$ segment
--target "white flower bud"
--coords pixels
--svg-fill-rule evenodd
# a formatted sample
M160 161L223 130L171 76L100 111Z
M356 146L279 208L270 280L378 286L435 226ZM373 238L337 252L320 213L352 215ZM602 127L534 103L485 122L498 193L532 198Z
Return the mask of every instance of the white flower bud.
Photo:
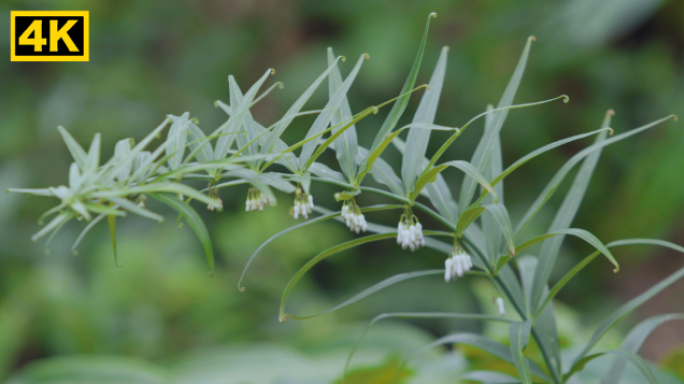
M452 270L452 262L451 258L447 258L445 261L445 274L444 279L445 277L445 282L449 282L451 280Z

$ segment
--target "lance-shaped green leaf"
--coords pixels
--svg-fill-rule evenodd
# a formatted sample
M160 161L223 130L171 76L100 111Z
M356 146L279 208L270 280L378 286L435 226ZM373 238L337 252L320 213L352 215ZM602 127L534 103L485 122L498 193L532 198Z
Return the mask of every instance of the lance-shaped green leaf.
M406 150L402 162L401 176L404 187L405 196L409 196L414 189L414 184L419 174L422 170L421 168L429 140L430 136L430 131L416 128L411 128L408 133ZM413 119L413 123L433 124L440 98L446 70L448 47L444 47L429 82L429 87L422 96L420 103Z
M262 76L247 92L239 105L233 107L233 113L226 122L215 131L212 135L221 135L218 139L214 148L213 159L216 160L225 158L236 136L232 133L239 131L243 124L246 115L245 113L251 106L256 96L258 91L268 77L275 72L269 68Z
M69 133L64 127L58 125L58 130L74 160L78 165L80 169L84 170L86 161L87 154L84 150Z
M163 218L162 216L148 210L139 206L131 201L127 199L118 197L109 197L108 200L120 207L140 216L148 218L154 220L158 222L163 222Z
M522 384L532 384L532 381L528 359L523 354L529 342L532 322L530 319L522 322L515 322L511 324L509 328L510 346L510 350L513 363L517 370Z
M47 234L59 227L63 225L70 220L75 217L74 212L68 211L64 211L58 215L49 223L44 227L37 233L32 236L32 241L36 241Z
M209 233L198 213L189 205L184 202L173 195L151 193L149 196L167 205L179 213L192 229L201 242L209 268L209 272L213 275L214 267L214 256L213 247Z
M327 179L335 182L342 183L346 184L348 182L345 179L343 174L337 171L333 170L325 164L316 162L311 165L309 169L310 172L318 177Z
M495 139L499 134L509 111L507 110L497 111L491 120L491 124L485 127L485 131L473 155L471 162L478 170L483 169L484 163L487 155ZM534 37L529 37L527 42L514 72L497 107L501 108L513 105L514 98L523 76L529 55L532 41L535 41ZM475 190L476 185L473 179L466 177L462 183L459 201L462 204L469 205Z
M177 183L163 182L165 183L157 183L111 190L98 191L91 194L93 198L103 198L108 199L112 197L122 197L139 194L158 193L165 193L180 194L202 202L216 209L222 210L222 203L205 195L190 187L183 184Z
M496 192L500 193L498 188L503 179L509 175L514 171L527 162L540 155L551 150L568 143L585 138L592 135L605 131L612 134L612 128L605 127L591 132L580 134L553 142L538 149L522 157L502 172L496 173L497 177L493 178L490 184L494 187ZM488 193L485 189L482 193L486 195Z
M540 311L550 302L572 277L573 277L598 256L603 252L598 250L585 258L568 272L567 271L566 275L557 282L546 297L545 301L540 307ZM676 244L662 240L652 239L625 239L621 240L615 241L609 243L604 247L609 248L630 245L657 245L672 249L682 253L684 253L684 248ZM567 232L567 234L574 234L571 232Z
M483 175L469 162L462 160L453 160L435 167L424 173L415 183L415 187L409 197L411 201L415 200L424 186L435 181L438 174L449 167L453 167L463 171L466 175L471 177L491 193L496 203L498 201L498 197L492 187Z
M509 348L502 344L480 335L471 333L457 333L444 336L434 341L413 354L406 362L421 353L428 350L441 345L454 344L464 344L473 346L514 365L514 361ZM534 362L526 358L524 359L529 363L531 374L547 382L552 382L543 370Z
M684 320L684 314L678 313L655 316L641 322L630 331L623 341L619 349L631 353L636 354L645 340L654 329L667 322L677 320ZM601 384L617 384L622 376L626 367L627 360L621 359L616 359L613 363L609 371L602 378Z
M456 236L461 237L470 224L476 220L485 210L485 207L481 206L476 206L478 207L473 207L468 209L462 213L459 217L456 227Z
M596 255L603 254L615 267L615 272L619 271L619 265L617 261L611 253L606 245L603 244L596 236L585 230L577 228L568 228L536 237L516 246L516 251L521 252L535 244L555 236L559 236L570 235L575 236L585 241L597 249L599 253ZM498 264L498 268L501 268L508 260L502 258ZM543 253L541 257L547 257Z
M514 241L512 226L509 215L507 210L503 204L490 204L483 206L493 217L497 223L507 243L510 257L514 257L516 253L516 249Z
M74 243L71 248L73 254L76 255L77 253L76 249L87 233L96 225L100 222L106 217L108 217L109 216L105 214L101 214L96 217L96 218L89 222L83 230L79 235Z
M114 260L116 266L121 266L118 259L117 245L116 236L116 216L112 215L107 216L110 235L112 246Z
M344 82L341 82L341 77L339 69L332 54L331 50L328 50L328 64L333 68L329 76L330 98L323 110L317 117L307 134L305 138L310 138L323 131L332 121L332 125L338 125L338 129L333 129L333 134L343 126L343 123L351 120L352 116L350 108L346 99L346 94L354 81L363 63L369 56L366 54L361 55L355 66ZM356 141L356 133L353 123L344 132L334 143L340 143L335 145L337 157L342 167L343 172L349 178L351 174L355 176L356 164L355 166L356 153L353 154L354 157L347 157L352 155L351 150L355 149ZM320 139L316 139L304 144L299 158L300 166L307 163L319 143ZM346 139L353 140L349 142L345 142ZM345 148L346 144L350 147ZM347 163L351 160L351 164ZM353 169L349 167L353 165Z
M201 129L191 121L187 124L188 134L191 140L188 144L192 157L193 156L201 163L206 163L212 161L214 158L214 152L211 144L209 140ZM173 119L177 117L174 116L169 116Z
M620 345L620 350L636 354L643 343L653 330L667 322L677 320L684 320L684 314L680 313L669 313L671 314L655 316L645 320L640 323L630 331ZM610 369L603 377L600 384L615 384L619 383L625 368L627 362L623 359L615 359Z
M517 237L526 227L557 189L559 185L571 169L586 157L595 151L609 145L637 134L653 127L670 119L676 118L676 115L671 115L655 121L635 129L614 136L596 143L586 148L575 155L568 160L547 185L539 196L528 210L516 228L515 233Z
M131 151L131 139L125 139L117 142L115 146L114 154L114 158L116 163L125 161ZM132 165L132 161L128 161L114 177L119 181L125 181L130 177L131 173Z
M501 240L504 234L492 214L484 214L481 218L483 232L487 239L486 245L487 247L487 255L491 262L495 262L501 250ZM492 180L503 171L503 162L500 135L496 135L493 143L483 165L483 174L487 180ZM504 204L503 195L504 191L502 182L497 185L492 185L501 203ZM487 198L479 200L484 204L494 204L493 198L487 192L483 187L481 194L487 193ZM485 126L491 126L494 114L488 114L485 118ZM487 105L487 111L493 110L493 105Z
M97 132L94 137L85 160L85 162L83 170L84 176L90 173L94 173L99 166L100 157L101 135Z
M301 316L290 314L285 314L285 318L291 318L297 320L302 320L309 319L333 312L348 306L357 302L379 291L398 283L420 277L428 276L443 275L445 271L442 269L419 271L398 274L384 280L366 289L350 298L335 306L324 311L311 315Z
M396 100L386 119L378 132L370 149L371 154L381 145L396 126L407 106L410 98L410 90L414 88L423 57L425 49L430 22L431 18L435 18L438 14L432 13L428 16L426 25L418 51L412 67L400 93L401 96ZM360 184L360 180L357 177L357 184Z
M643 293L622 306L610 315L606 320L602 322L598 329L596 330L587 344L574 360L573 365L580 361L596 344L605 334L616 325L630 313L660 292L684 276L684 268L681 268Z
M587 156L579 170L572 185L547 232L551 233L568 228L571 224L582 201L590 180L601 154L600 148ZM563 234L549 239L542 244L541 257L535 273L532 292L532 298L533 308L540 303L544 288L547 284L564 238ZM612 114L607 112L601 127L605 128L609 126ZM607 132L602 132L597 137L595 143L599 143L606 140ZM612 260L616 267L616 271L619 270L617 263Z
M607 352L607 354L611 354L616 356L621 359L634 365L648 381L651 384L658 384L658 381L650 368L643 359L634 353L624 350L620 349L616 350Z
M254 120L249 109L245 111L244 127L247 134L244 138L240 135L237 135L239 145L242 147L248 144L247 151L248 154L257 154L259 151L259 146L265 144L269 130ZM298 169L298 160L292 152L284 153L289 147L281 139L277 139L274 150L282 155L278 162L287 168L293 173L296 173ZM232 80L231 85L231 101L233 97L236 103L240 104L244 98L237 83L232 76L228 80ZM221 102L217 101L217 104L228 113ZM235 111L230 110L231 114Z
M346 360L344 371L344 376L346 376L354 356L358 348L368 332L374 324L382 320L398 318L399 319L444 319L467 320L474 320L511 323L511 320L501 317L478 314L460 313L438 312L396 312L392 313L384 313L373 318L365 328L362 334L356 342Z
M372 163L370 171L374 179L378 182L388 187L392 193L402 196L403 190L400 178L396 174L390 165L381 158L377 156ZM368 150L360 146L358 149L359 166L363 165L363 160L368 159Z
M166 153L169 157L168 161L169 167L173 170L177 169L183 161L187 137L187 126L189 122L189 112L186 112L178 118L174 119L168 133L167 140L169 142L166 146Z
M130 151L126 157L122 159L111 159L108 163L111 167L111 173L115 175L130 167L131 162L132 164L138 156L151 141L155 139L168 124L171 120L171 117L167 117L164 121L142 140L136 145Z
M337 58L334 63L327 68L307 89L295 102L288 110L285 114L276 124L272 131L268 134L267 134L263 144L261 144L260 153L263 154L270 154L273 150L278 140L297 114L298 114L301 109L321 83L335 67L340 58Z
M358 140L355 126L352 126L344 132L342 136L333 143L337 158L344 175L346 175L347 179L350 183L355 180L357 171L357 158L359 157L358 148ZM332 125L339 125L344 121L349 120L353 116L351 110L347 97L345 95L339 107L333 116ZM344 86L338 66L334 68L329 77L329 96L331 100L336 92ZM329 64L333 62L335 57L332 49L330 46L327 51L327 58Z
M303 276L307 272L322 260L350 248L371 242L378 241L391 238L396 237L396 231L393 233L388 233L371 235L349 241L329 248L318 254L303 266L290 280L284 290L281 301L279 315L279 319L281 322L285 320L287 316L285 309L286 300L289 296L291 291Z

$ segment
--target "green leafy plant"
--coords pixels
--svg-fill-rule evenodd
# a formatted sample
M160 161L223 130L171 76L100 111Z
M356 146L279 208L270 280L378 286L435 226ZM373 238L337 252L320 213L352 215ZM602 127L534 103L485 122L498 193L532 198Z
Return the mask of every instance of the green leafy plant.
M229 76L230 103L215 102L228 116L227 121L207 136L189 114L171 115L138 144L127 138L117 143L112 159L100 163L100 137L96 134L87 153L62 126L58 128L73 158L68 185L41 189L10 189L15 192L59 198L60 203L40 218L56 216L33 237L34 241L48 234L51 240L68 221L76 218L88 221L73 250L92 227L107 217L116 257L116 220L130 213L161 222L163 217L145 207L147 197L160 201L179 213L179 218L188 223L203 245L210 271L214 268L213 250L207 229L189 202L196 199L212 210L221 210L220 189L249 183L246 211L263 210L277 202L273 189L294 195L292 217L306 220L273 236L250 257L238 283L239 290L250 265L265 245L290 231L332 219L346 224L354 233L372 233L332 247L317 254L291 278L282 295L279 319L306 319L342 309L394 284L424 276L443 275L447 283L468 274L488 280L497 293L493 299L500 316L453 313L389 313L379 315L367 326L388 318L453 318L506 323L509 327L509 346L475 333L454 333L435 340L427 348L450 343L474 346L514 366L520 382L566 383L591 360L610 354L617 357L602 383L618 383L627 363L635 365L650 383L658 382L651 369L636 353L643 341L654 328L667 321L684 319L683 314L670 314L648 319L636 326L617 351L593 351L599 340L628 314L684 275L683 268L619 308L598 327L589 341L569 364L562 361L553 303L555 297L568 281L599 256L605 257L618 273L619 264L611 249L636 244L657 245L684 252L684 247L658 239L624 239L605 243L586 230L571 227L603 148L677 117L672 115L614 136L610 123L613 112L608 110L599 128L545 145L503 168L500 133L510 110L537 106L557 100L569 101L565 95L538 102L512 104L521 83L534 37L528 38L519 61L497 107L491 106L458 128L434 124L447 66L448 48L443 48L427 85L415 86L426 46L431 13L411 71L398 97L353 115L346 95L368 55L362 55L344 80L337 65L345 59L328 50L328 66L274 125L266 127L257 122L249 109L281 84L276 83L259 95L259 91L273 71L269 70L243 94L235 79ZM446 255L444 269L407 272L383 280L334 307L318 314L300 315L287 312L287 301L300 279L319 262L351 247L395 238L402 249L430 248ZM504 203L503 180L523 164L559 146L595 135L594 143L570 158L555 175L514 227ZM576 165L581 165L548 231L531 238L524 238L525 230ZM562 242L567 235L580 238L596 249L551 286L550 279ZM484 131L471 160L442 160L444 153L468 127L484 119ZM358 144L355 124L389 104L393 104L369 149ZM310 190L311 182L333 184L342 190L334 195L342 209L332 210L316 206ZM317 114L305 138L290 146L280 138L295 118L308 114ZM382 210L401 210L396 229L367 221L364 213ZM304 111L304 105L327 77L330 98L322 110ZM425 89L411 124L397 127L413 92ZM448 131L452 134L430 158L425 155L432 130ZM457 199L445 180L444 171L454 167L465 174ZM399 174L380 156L392 143L403 155ZM482 382L501 382L502 373L479 371L466 378ZM361 194L375 194L387 199L387 204L364 206L356 202ZM339 172L317 160L328 148L334 151L339 164ZM170 125L166 140L153 151L146 148ZM424 229L419 217L432 217L442 228ZM198 191L180 181L204 180L208 187ZM538 255L515 256L539 242L542 246ZM370 187L364 182L368 173L386 189ZM528 357L531 345L538 349L541 359ZM349 368L356 346L348 358L345 371ZM517 319L502 316L513 311ZM406 141L398 136L408 130Z

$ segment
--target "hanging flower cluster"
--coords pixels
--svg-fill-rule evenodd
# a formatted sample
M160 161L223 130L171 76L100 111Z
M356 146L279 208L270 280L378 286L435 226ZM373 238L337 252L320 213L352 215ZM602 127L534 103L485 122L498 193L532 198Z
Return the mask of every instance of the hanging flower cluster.
M346 225L350 228L351 231L358 233L361 231L366 232L368 228L367 223L364 216L361 212L361 210L355 202L353 198L349 200L345 201L341 211L341 216L345 221Z
M465 251L462 247L456 245L450 257L445 260L445 281L448 282L453 279L454 281L458 277L462 277L466 272L470 271L473 265L471 257Z
M397 244L401 245L403 249L409 248L413 251L421 246L425 246L425 242L422 231L422 226L416 217L407 208L407 213L401 215L397 230Z
M294 206L291 210L291 214L293 215L294 219L298 219L300 215L307 219L308 219L308 214L312 213L314 206L313 199L312 195L304 193L300 187L295 192L295 197Z
M275 205L276 201L272 198L268 198L263 194L257 188L251 187L248 192L248 196L246 202L246 212L255 211L263 211L267 204L272 207Z

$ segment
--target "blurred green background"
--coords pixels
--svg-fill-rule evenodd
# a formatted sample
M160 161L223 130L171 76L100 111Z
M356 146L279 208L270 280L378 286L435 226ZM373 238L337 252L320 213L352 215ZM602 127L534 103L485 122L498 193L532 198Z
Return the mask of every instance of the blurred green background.
M272 124L325 67L325 47L351 59L341 66L344 75L360 53L370 54L348 96L354 112L397 96L413 61L428 13L435 12L419 82L426 82L442 46L451 47L437 125L458 126L500 98L528 35L537 36L516 103L530 102L568 94L572 101L510 112L502 134L505 165L551 141L598 128L607 108L617 112L611 126L619 133L672 113L684 115L684 0L455 1L291 0L109 1L2 1L0 5L0 86L0 187L42 187L66 183L70 157L55 128L63 124L81 143L89 143L94 133L102 133L104 158L110 157L117 139L143 137L168 114L192 113L208 133L224 121L226 114L213 106L214 99L228 100L227 74L234 74L243 89L271 66L285 86L254 107L254 116L264 124ZM120 269L114 266L106 225L96 228L73 255L69 249L84 224L75 222L60 233L46 255L42 244L29 241L39 215L55 202L48 199L1 194L0 210L0 379L39 358L69 355L119 355L168 367L184 383L237 383L254 360L264 360L252 370L265 375L254 383L331 382L339 377L346 354L369 318L386 311L489 311L488 297L477 297L477 282L466 278L448 286L437 278L406 282L334 314L303 322L277 322L277 308L284 284L303 263L325 247L353 237L341 224L329 223L289 234L268 246L249 273L244 294L235 285L248 256L267 238L294 223L287 213L291 197L279 195L279 206L261 214L244 213L245 187L221 191L227 209L222 213L202 212L215 242L219 264L215 277L208 278L200 246L188 229L179 229L171 212L162 226L132 216L119 224ZM605 149L585 200L573 226L587 229L606 242L625 237L657 237L684 244L684 134L676 124L671 123ZM616 253L624 269L616 276L602 260L573 280L558 298L574 310L562 310L561 335L570 344L600 317L684 265L682 255L648 248L622 248ZM399 272L440 267L445 257L433 251L403 252L388 243L375 243L338 256L317 266L289 302L296 314L325 309L380 280ZM90 10L91 61L84 63L29 63L9 61L9 10ZM481 324L449 321L391 322L370 334L358 362L377 369L357 382L384 383L382 370L393 365L396 358L440 335L457 330L483 331ZM569 144L526 165L506 180L506 199L514 224L563 162L588 142ZM659 328L641 350L648 359L674 364L684 339L682 324L672 323ZM657 313L684 311L684 282L678 282L638 310L623 326ZM448 376L476 360L461 353L435 353L420 363ZM444 159L469 159L481 133L481 124L460 138ZM558 268L559 276L590 249L569 239L563 249ZM369 146L387 110L356 125L362 146ZM301 118L283 136L289 144L303 136L313 119ZM333 188L315 185L316 204L334 208ZM313 110L325 104L328 87L322 86L306 107ZM396 226L396 213L370 214L367 219ZM531 230L541 233L550 223L553 207L549 207ZM398 165L399 153L392 147L382 157ZM434 133L429 151L436 150L445 136ZM361 205L383 202L375 196L361 196ZM452 172L446 177L455 189L461 181ZM405 116L410 116L418 103L416 96ZM335 165L332 152L323 160ZM428 228L440 227L426 218Z

